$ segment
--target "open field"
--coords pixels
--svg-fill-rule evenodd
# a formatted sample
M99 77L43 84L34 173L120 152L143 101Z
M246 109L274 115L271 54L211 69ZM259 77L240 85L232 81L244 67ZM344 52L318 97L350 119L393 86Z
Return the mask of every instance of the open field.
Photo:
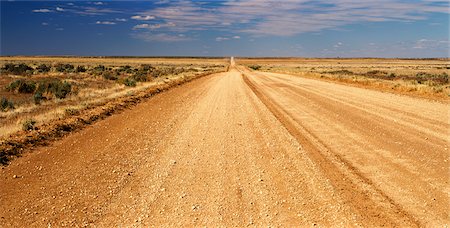
M304 77L338 82L356 86L409 95L441 100L448 99L450 92L449 75L450 63L450 59L313 59L291 58L278 58L250 59L239 59L239 63L260 71L289 74Z
M190 63L179 60L184 68L205 64L209 66L202 73L226 69L227 71L198 77L194 80L139 102L118 113L46 145L24 150L22 157L14 159L0 170L0 227L83 226L109 227L114 226L229 226L236 227L253 226L370 226L440 227L450 225L449 205L450 189L448 137L449 123L448 103L440 92L426 93L427 99L413 97L419 95L409 91L410 96L380 92L377 84L371 85L372 79L384 83L409 83L409 78L397 79L369 78L365 89L338 83L329 71L347 70L359 74L365 79L368 71L377 70L404 76L421 72L440 75L449 64L443 60L353 60L310 60L237 59L237 63L217 59ZM329 81L323 81L318 74L331 75ZM259 71L248 68L248 66L261 65ZM436 86L425 80L424 84L432 88ZM447 82L442 84L444 92L449 87ZM313 76L301 75L312 70ZM143 90L137 93L143 95L150 90ZM30 135L40 130L29 130Z

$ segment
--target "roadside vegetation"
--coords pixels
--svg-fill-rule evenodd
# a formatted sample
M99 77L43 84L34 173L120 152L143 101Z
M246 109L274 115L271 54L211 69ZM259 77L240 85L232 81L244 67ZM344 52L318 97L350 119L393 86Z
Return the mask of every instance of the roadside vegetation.
M222 71L226 69L227 62L223 60L203 63L197 60L190 63L172 61L145 63L149 60L137 63L135 59L130 60L131 64L121 64L122 59L115 59L111 62L102 59L92 58L82 59L46 58L42 59L36 58L31 61L21 61L14 58L3 57L0 64L0 144L10 139L11 135L18 134L22 131L29 132L35 131L44 125L73 116L81 116L85 111L95 107L102 107L118 99L132 97L151 88L170 84L175 82L180 83L202 75Z
M450 95L449 73L450 63L447 59L411 59L407 60L395 59L328 59L324 60L318 59L283 59L265 59L261 60L249 59L245 59L240 62L253 70L268 72L290 74L310 78L332 81L385 91L423 97L438 100L446 100Z

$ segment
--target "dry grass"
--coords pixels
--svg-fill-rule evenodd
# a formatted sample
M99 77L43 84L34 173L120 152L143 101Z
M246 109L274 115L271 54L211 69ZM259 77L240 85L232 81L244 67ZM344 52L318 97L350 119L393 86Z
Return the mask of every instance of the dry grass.
M450 85L448 81L448 69L450 69L450 63L448 59L341 59L312 59L290 58L286 59L280 58L272 59L238 59L238 63L262 71L295 75L310 78L337 82L362 87L422 97L435 100L447 100L450 93Z
M148 81L138 82L135 87L124 86L123 79L128 78L134 73L120 75L118 80L110 80L106 79L100 74L92 74L92 72L78 73L62 73L53 71L46 73L35 73L31 75L18 75L4 74L0 75L0 96L8 99L14 102L15 109L4 112L0 112L0 141L4 140L10 135L22 130L22 124L26 121L31 119L37 121L37 127L53 121L63 119L73 114L93 106L103 105L122 97L132 96L153 87L188 78L192 78L205 73L224 70L227 64L225 59L186 59L120 58L66 58L58 57L54 58L48 57L43 58L37 57L1 57L0 60L1 65L8 63L25 63L35 68L42 63L52 65L60 63L69 63L76 66L82 65L88 68L92 68L98 65L105 65L112 69L116 69L122 66L128 65L134 68L138 68L143 64L149 64L156 69L175 69L173 74L163 74L155 78L150 76ZM13 81L18 79L21 79L38 83L45 80L51 80L56 79L70 83L73 89L73 93L63 99L52 98L47 100L43 100L40 104L35 104L33 100L33 94L24 94L12 91L7 91L6 86Z

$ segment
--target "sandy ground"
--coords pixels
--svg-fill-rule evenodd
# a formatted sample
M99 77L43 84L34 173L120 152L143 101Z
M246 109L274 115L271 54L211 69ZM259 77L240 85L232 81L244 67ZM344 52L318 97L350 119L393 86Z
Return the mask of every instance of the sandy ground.
M231 68L231 71L202 78L156 96L130 110L106 119L71 135L45 148L39 148L17 159L0 171L0 227L51 226L96 226L100 227L123 226L291 226L295 225L352 226L441 226L449 223L449 168L448 133L449 126L448 105L435 102L280 74L250 72L243 68Z

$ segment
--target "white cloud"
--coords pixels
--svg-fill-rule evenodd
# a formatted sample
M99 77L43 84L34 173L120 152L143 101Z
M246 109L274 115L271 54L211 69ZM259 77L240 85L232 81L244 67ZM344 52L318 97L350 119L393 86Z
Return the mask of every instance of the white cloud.
M92 4L97 5L104 5L104 3L102 2L95 2Z
M238 36L233 36L233 39L240 39L242 37Z
M216 39L215 40L219 42L229 40L229 38L225 37L216 37Z
M107 25L115 25L116 23L115 22L107 21L96 21L95 25L96 24Z
M333 47L335 48L338 48L342 46L344 44L341 42L336 43Z
M170 23L162 24L146 24L148 23L142 24L134 25L133 30L142 29L150 29L152 30L157 29L170 27L174 27L176 26L175 23L168 22Z
M73 3L67 3L67 5L72 6L76 5Z
M36 10L32 10L32 12L39 13L48 13L53 12L53 10L47 9L34 9Z
M121 22L125 22L128 20L124 18L117 18L114 20Z
M372 22L372 23L389 21L408 22L426 19L429 13L439 12L448 14L448 5L439 0L435 1L430 0L414 1L392 0L365 1L349 0L336 0L331 2L326 0L311 1L307 0L227 0L214 7L209 6L203 2L189 1L183 1L165 2L165 4L137 15L155 15L153 16L134 16L138 21L146 17L150 20L156 17L164 23L173 22L177 24L176 28L172 28L172 31L185 31L215 29L219 29L227 31L239 31L258 36L272 35L277 36L289 36L309 32L317 32L328 29L335 29L352 24Z
M72 11L75 13L82 15L99 15L110 14L114 14L123 13L122 11L115 9L100 8L94 7L80 7L80 10Z
M148 32L145 32L141 33L135 33L131 34L134 38L149 42L175 42L186 41L191 40L191 39L181 34L179 35L175 35L164 33L160 33L156 34Z
M412 47L414 49L449 49L450 47L450 41L446 40L436 40L424 39L420 39L415 42Z
M136 16L132 16L131 19L138 20L151 20L155 19L155 16L147 15L141 16L143 15L134 15Z
M57 31L63 31L65 29L63 28L56 28Z
M48 26L50 24L46 22L42 22L41 25L46 26Z
M56 11L62 12L65 11L64 9L60 7L56 7Z

